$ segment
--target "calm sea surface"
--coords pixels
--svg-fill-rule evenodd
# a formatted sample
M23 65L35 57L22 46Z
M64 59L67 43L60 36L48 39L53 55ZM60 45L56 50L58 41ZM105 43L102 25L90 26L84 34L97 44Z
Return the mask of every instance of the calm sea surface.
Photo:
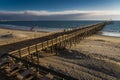
M101 21L12 21L8 22L0 22L0 27L11 28L15 29L19 29L30 30L31 27L34 27L35 30L40 31L52 31L65 29L70 28L80 27L80 26L82 27L86 25L92 24L100 22L103 22ZM114 21L113 24L112 24L105 26L103 30L102 29L103 35L113 36L120 37L120 21Z

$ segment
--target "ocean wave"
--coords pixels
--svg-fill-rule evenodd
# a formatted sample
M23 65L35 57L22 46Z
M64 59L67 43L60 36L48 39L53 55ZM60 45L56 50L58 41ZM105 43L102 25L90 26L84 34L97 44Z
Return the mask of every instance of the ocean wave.
M120 37L120 33L118 32L102 32L102 35L107 36Z

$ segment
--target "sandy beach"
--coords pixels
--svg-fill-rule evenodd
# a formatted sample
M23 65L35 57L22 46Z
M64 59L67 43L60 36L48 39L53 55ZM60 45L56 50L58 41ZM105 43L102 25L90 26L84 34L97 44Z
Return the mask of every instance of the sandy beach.
M18 30L10 29L6 29L0 28L0 45L2 45L6 44L20 41L33 38L40 37L47 35L49 32L42 31L40 32L29 31L25 30L27 31L23 30Z
M40 64L46 67L51 68L58 71L76 78L84 80L119 80L120 78L120 42L120 38L116 37L111 37L99 35L94 35L92 36L87 38L79 42L81 43L78 44L73 46L69 49L61 50L59 53L59 55L54 55L54 54L49 56L49 52L48 54L40 54L45 57L41 57L40 60ZM0 43L1 45L7 41L9 40L9 41L14 39L18 39L29 38L36 36L34 35L42 36L46 34L45 32L37 32L37 33L29 31L10 30L8 29L0 29L0 36ZM12 34L12 36L1 36L4 35L6 34Z
M59 71L77 78L80 80L82 79L83 80L119 80L120 78L120 44L120 38L112 37L98 35L94 35L90 37L83 40L78 44L77 45L72 47L71 49L67 49L60 52L60 54L56 56L57 55L42 57L40 60L41 65L52 68Z
M120 0L0 0L0 80L120 80Z

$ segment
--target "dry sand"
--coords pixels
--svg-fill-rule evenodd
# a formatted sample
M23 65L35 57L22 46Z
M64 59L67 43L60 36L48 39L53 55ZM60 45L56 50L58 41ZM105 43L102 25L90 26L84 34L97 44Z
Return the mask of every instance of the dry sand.
M39 32L29 31L19 30L5 29L0 28L0 45L4 45L5 44L14 42L27 39L38 37L42 36L47 35L47 32Z
M45 56L40 58L40 64L46 67L48 67L52 69L54 69L65 74L67 74L79 79L84 80L119 80L120 78L120 38L103 36L97 35L95 35L83 40L78 44L70 49L61 50L60 54L56 56L56 55ZM43 36L43 34L46 34L42 32L36 33L28 31L23 31L4 29L0 29L0 36L2 36L0 39L0 44L6 43L7 40L12 41L14 38L19 40L19 39L28 37L29 38L34 37L35 33L37 35ZM7 35L7 39L4 35L6 34L13 34L8 36Z
M116 37L112 37L97 35L93 35L95 36L92 36L80 42L80 44L75 47L73 47L74 50L78 50L79 51L84 52L94 55L98 56L96 55L98 55L102 57L102 56L106 57L105 56L109 58L113 59L117 61L120 61L120 38Z
M110 37L103 36L97 35L95 35L81 41L77 46L73 46L71 49L67 49L63 51L62 50L58 56L49 56L40 58L40 64L50 68L53 69L58 70L56 71L62 72L66 74L70 75L81 80L119 80L120 78L120 38Z

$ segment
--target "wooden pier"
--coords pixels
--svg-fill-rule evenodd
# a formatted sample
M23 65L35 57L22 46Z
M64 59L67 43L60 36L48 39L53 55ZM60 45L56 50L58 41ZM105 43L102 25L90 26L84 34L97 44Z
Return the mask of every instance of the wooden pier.
M68 31L63 32L54 34L52 35L46 36L39 39L31 40L32 42L37 41L38 43L31 45L28 46L20 49L9 52L8 54L11 54L19 58L21 58L29 55L40 51L47 48L54 46L64 47L68 45L70 46L74 43L75 44L81 40L79 39L84 39L86 37L96 33L97 32L103 28L106 24L104 21L103 23L93 24L94 25L89 25L86 27L73 29ZM23 43L21 44L27 45L25 42L25 44ZM29 44L31 44L30 41ZM18 46L19 48L19 45Z
M38 73L41 69L47 72L49 72L53 74L60 75L58 76L65 78L63 79L67 79L71 78L72 80L72 77L68 76L63 74L47 68L44 68L44 67L40 65L39 61L40 57L39 58L40 51L45 50L49 50L50 53L55 52L57 56L60 48L64 48L69 47L69 48L74 45L77 45L80 41L81 40L96 33L102 29L106 25L110 23L108 22L102 22L100 23L89 25L86 26L81 28L82 27L74 28L76 29L65 30L62 32L60 32L48 35L43 37L30 40L23 41L19 42L6 45L2 46L1 45L1 49L2 51L6 49L7 50L3 52L3 54L7 54L9 56L13 58L15 58L15 60L18 60L24 63L25 64L26 64L28 70L30 66L34 66L37 72L38 70ZM74 77L73 80L75 79Z

